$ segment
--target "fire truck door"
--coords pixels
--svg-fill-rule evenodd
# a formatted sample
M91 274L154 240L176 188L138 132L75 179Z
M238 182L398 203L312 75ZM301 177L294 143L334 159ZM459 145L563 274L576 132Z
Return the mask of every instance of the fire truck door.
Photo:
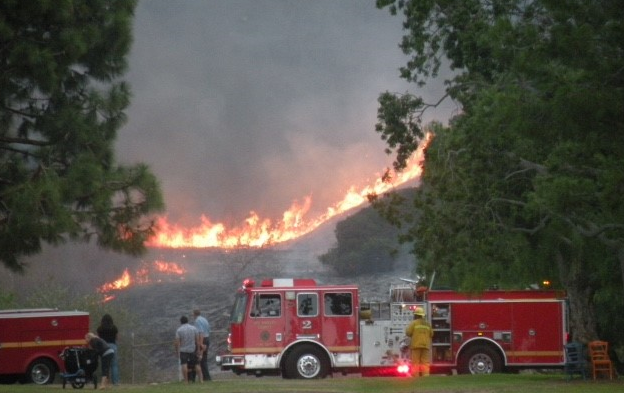
M323 341L330 350L334 352L354 352L359 350L359 340L358 319L356 312L357 293L349 291L328 291L323 294L323 317L322 337Z
M296 295L296 300L293 304L297 309L292 311L292 315L296 315L296 318L291 318L290 324L287 328L290 334L290 339L294 341L308 339L317 341L321 339L321 328L319 308L319 294L316 292L298 292Z
M284 346L284 333L283 328L284 322L282 293L255 293L250 306L249 319L249 328L245 330L245 347L257 348L259 352L270 354L271 353L279 353Z

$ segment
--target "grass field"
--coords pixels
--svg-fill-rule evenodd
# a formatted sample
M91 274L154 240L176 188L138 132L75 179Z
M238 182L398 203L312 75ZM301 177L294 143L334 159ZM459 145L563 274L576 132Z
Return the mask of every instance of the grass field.
M201 385L197 384L169 383L142 385L122 385L107 390L112 392L149 393L200 392L221 393L339 393L347 392L358 393L464 393L479 392L504 393L508 392L519 393L551 393L555 392L578 393L582 392L601 393L620 393L624 391L624 379L613 380L585 381L577 377L568 382L563 374L498 374L481 376L432 376L424 379L390 378L360 378L355 376L330 378L309 381L297 380L286 380L276 377L255 378L251 377L236 377L219 378ZM0 393L36 393L53 391L67 391L84 392L93 390L93 385L88 385L79 390L67 386L65 390L57 383L49 386L23 385L0 385Z

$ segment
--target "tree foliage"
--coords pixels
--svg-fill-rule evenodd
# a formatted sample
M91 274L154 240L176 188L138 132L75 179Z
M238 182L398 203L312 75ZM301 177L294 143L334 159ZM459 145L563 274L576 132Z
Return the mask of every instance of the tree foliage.
M129 106L130 94L128 85L120 79L127 67L127 57L131 42L131 27L136 0L79 0L41 1L4 1L0 3L0 260L11 270L24 271L21 257L40 252L42 241L57 245L69 239L87 241L95 238L101 247L136 254L144 251L144 240L153 233L153 224L145 219L150 212L162 209L163 203L158 182L145 165L123 166L116 164L113 149L117 131L126 121L124 110Z
M436 278L461 289L482 289L494 283L509 287L549 279L568 292L575 339L586 341L598 337L612 341L616 348L624 349L622 308L624 304L624 205L620 202L624 189L624 47L624 10L616 0L412 0L377 0L378 7L403 16L406 33L400 46L410 58L400 75L420 87L446 67L452 73L438 99L453 99L462 111L445 126L441 124L423 126L419 121L429 105L421 96L410 99L416 105L401 105L406 96L388 93L381 94L377 130L397 154L396 167L405 165L404 157L415 150L427 127L436 135L427 149L422 185L414 202L422 217L418 222L404 219L424 276L438 271Z
M392 271L400 251L399 236L399 230L382 218L374 208L365 208L337 223L335 231L337 242L335 246L318 258L322 263L333 268L339 275L351 276Z

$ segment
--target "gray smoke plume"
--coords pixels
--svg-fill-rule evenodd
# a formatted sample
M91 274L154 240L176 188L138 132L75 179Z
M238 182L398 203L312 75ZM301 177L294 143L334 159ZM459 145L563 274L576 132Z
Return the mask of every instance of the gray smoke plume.
M147 162L161 179L170 221L197 225L202 213L214 221L237 224L253 210L263 217L279 219L295 200L311 195L314 209L321 211L342 198L350 184L367 185L390 164L391 158L385 155L383 143L374 131L378 94L386 90L404 92L407 87L400 82L397 70L406 60L397 45L402 33L400 19L375 8L373 1L165 1L140 1L136 15L134 48L132 52L128 77L134 92L128 123L119 135L118 152L122 161Z

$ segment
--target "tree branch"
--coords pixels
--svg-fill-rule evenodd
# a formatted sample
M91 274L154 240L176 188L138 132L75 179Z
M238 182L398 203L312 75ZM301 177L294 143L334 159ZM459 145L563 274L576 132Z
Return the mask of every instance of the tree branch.
M513 172L507 175L504 179L507 180L516 175L530 171L535 171L540 174L547 174L548 172L546 166L532 162L522 158L518 158L520 165L522 169ZM508 155L513 158L517 158L514 154L510 153Z
M49 141L43 141L26 138L3 137L0 137L0 143L5 143L10 144L8 143L23 144L37 146L49 146L54 144ZM8 150L7 148L2 147L3 149L7 149Z

